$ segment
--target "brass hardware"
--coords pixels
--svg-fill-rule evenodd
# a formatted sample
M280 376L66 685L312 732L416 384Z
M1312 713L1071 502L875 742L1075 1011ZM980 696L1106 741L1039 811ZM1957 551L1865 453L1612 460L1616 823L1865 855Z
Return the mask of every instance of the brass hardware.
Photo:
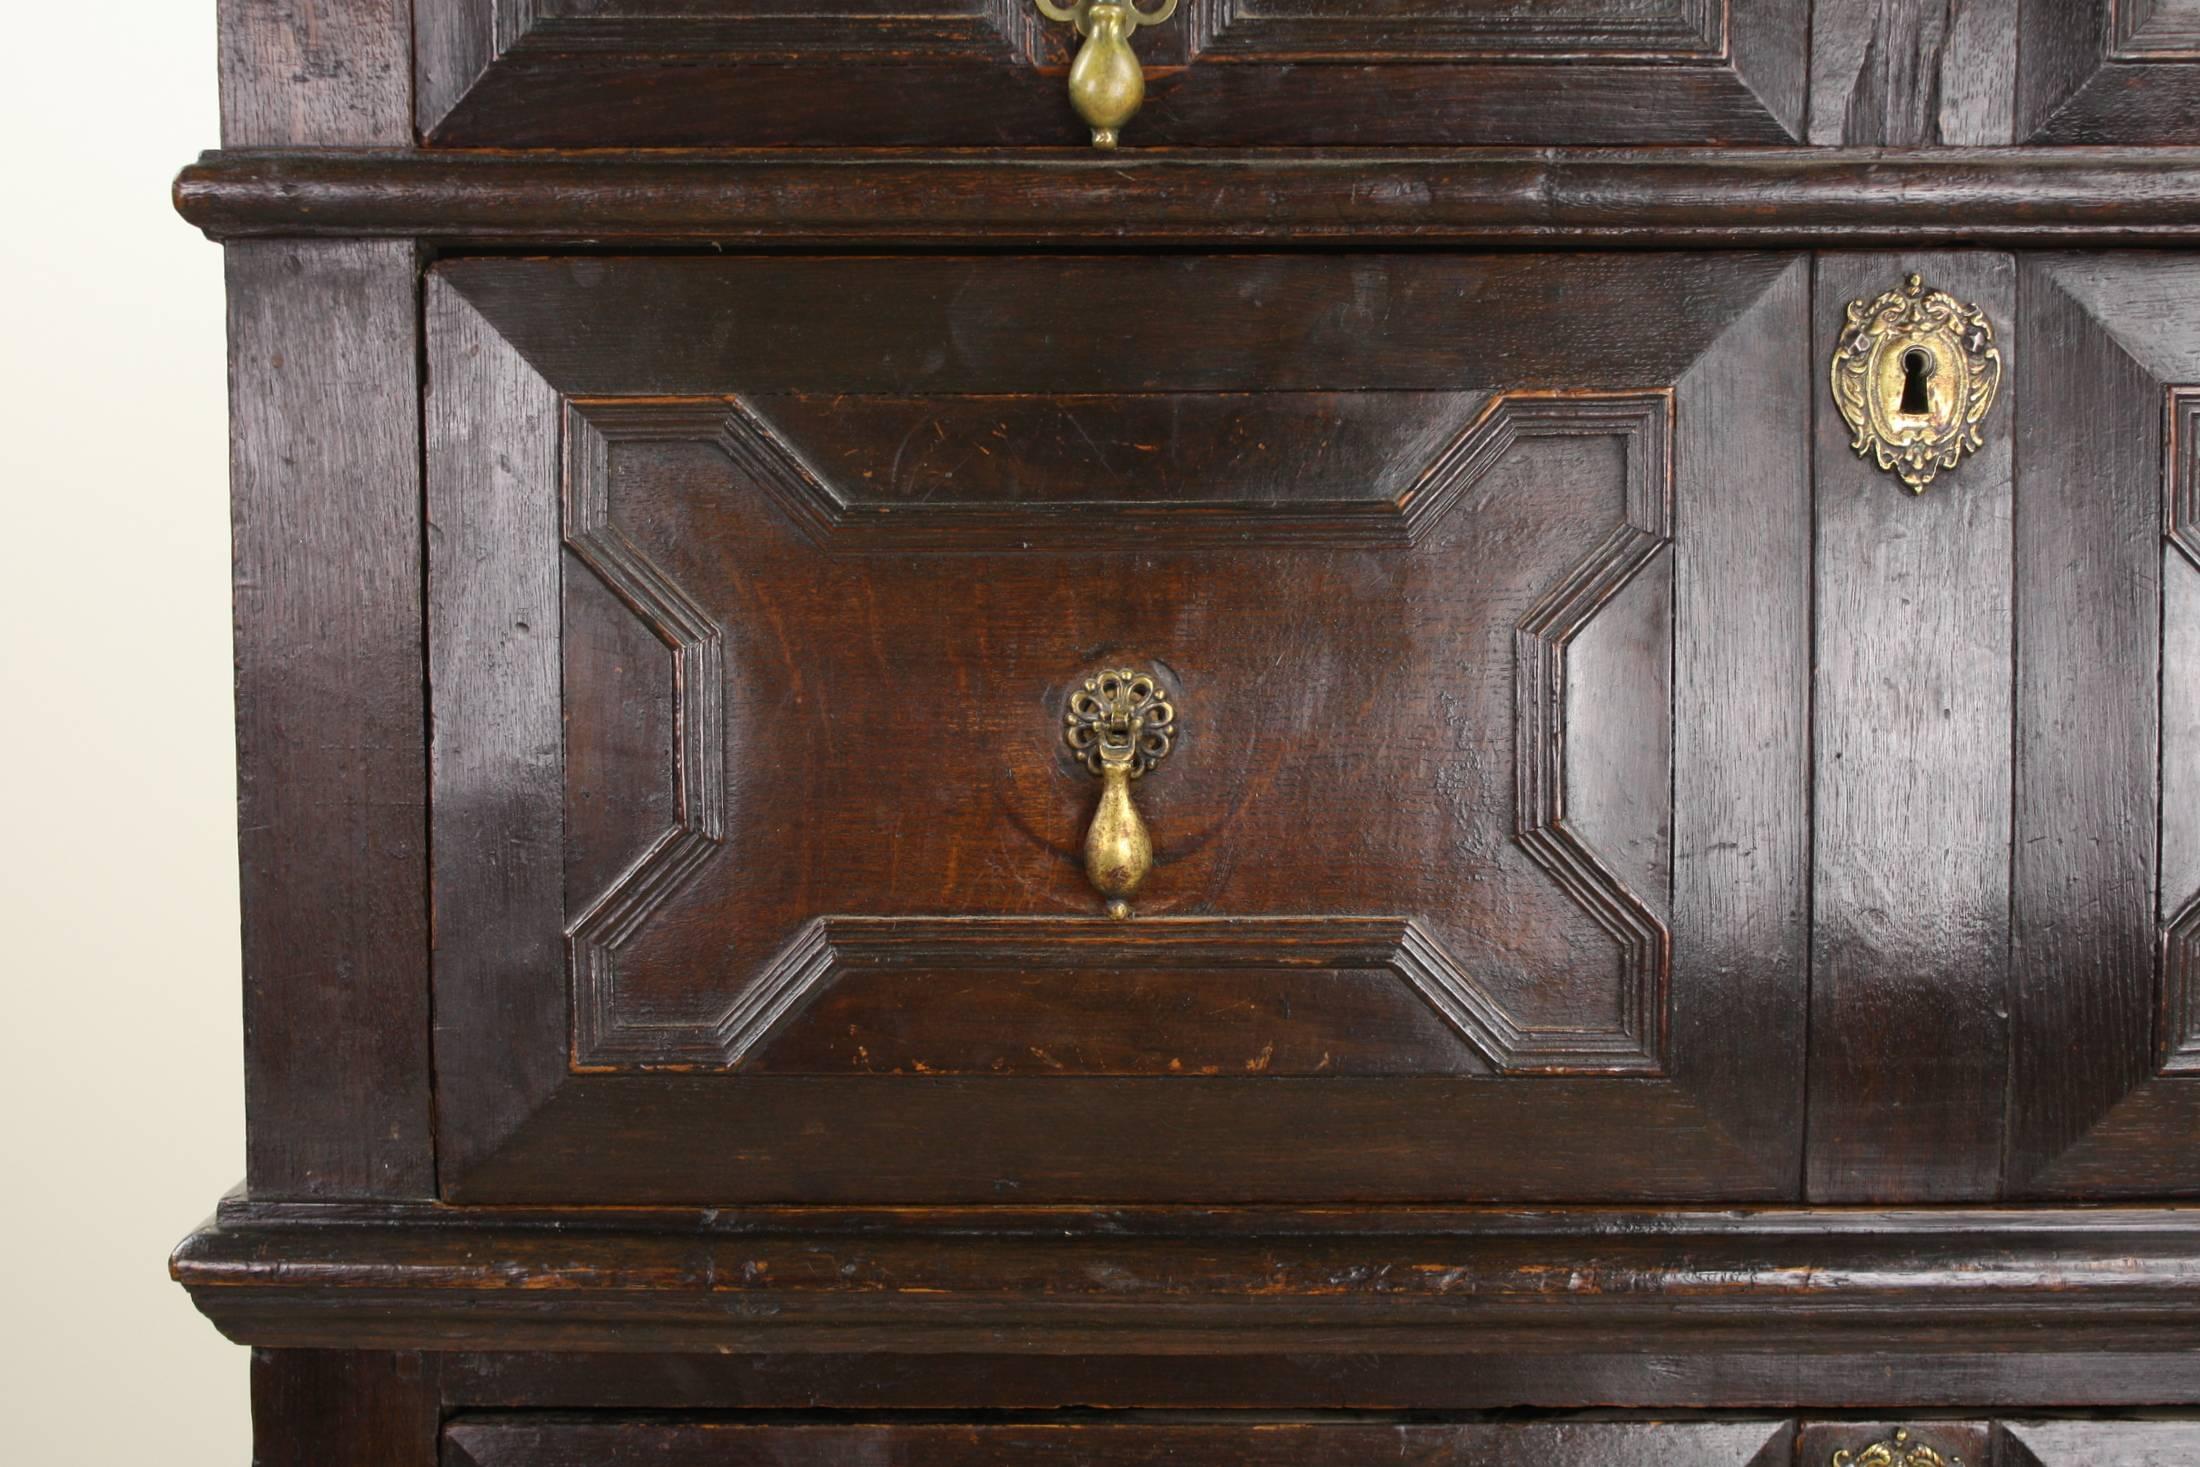
M1832 1467L1964 1467L1960 1459L1945 1457L1930 1447L1921 1444L1911 1445L1909 1431L1902 1429L1896 1431L1891 1441L1882 1441L1856 1452L1844 1449L1834 1453L1831 1460Z
M1102 794L1084 844L1087 877L1108 902L1108 911L1119 919L1130 916L1128 901L1151 870L1153 850L1150 835L1131 798L1130 784L1152 770L1171 750L1176 732L1175 709L1154 674L1123 668L1098 671L1071 695L1065 717L1065 739L1084 765L1103 780Z
M2001 381L2002 359L1984 312L1941 291L1925 292L1920 275L1910 274L1902 288L1848 303L1847 322L1832 363L1832 388L1838 407L1853 432L1852 447L1861 455L1874 455L1880 468L1897 473L1914 493L1922 493L1941 469L1955 469L1963 453L1984 447L1979 425L1993 405Z
M1156 11L1142 11L1130 0L1078 0L1065 6L1053 0L1034 0L1041 12L1052 20L1071 23L1084 39L1068 76L1072 105L1092 130L1093 146L1105 149L1117 147L1119 131L1141 107L1146 92L1142 70L1128 40L1141 27L1157 25L1172 17L1178 0L1165 0Z

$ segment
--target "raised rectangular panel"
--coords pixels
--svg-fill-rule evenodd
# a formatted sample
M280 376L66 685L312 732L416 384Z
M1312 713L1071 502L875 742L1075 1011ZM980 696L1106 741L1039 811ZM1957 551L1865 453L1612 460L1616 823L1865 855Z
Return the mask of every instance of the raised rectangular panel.
M438 771L437 996L447 1190L469 1196L962 1198L1115 1195L1159 1185L1222 1197L1778 1193L1791 1175L1799 1022L1804 499L1760 488L1801 476L1800 401L1754 390L1793 370L1803 276L1792 260L1712 258L484 262L441 267L432 285L431 665ZM1109 665L1155 669L1179 710L1176 748L1135 790L1158 857L1128 921L1107 917L1079 856L1099 786L1062 738L1069 692ZM1689 281L1620 351L1578 314L1599 296L1652 302ZM1163 1182L1093 1137L1169 1136ZM1103 335L1079 330L1080 305L1098 289L1135 304ZM730 1124L745 1140L699 1164L696 1147ZM604 332L609 321L683 321L681 330Z

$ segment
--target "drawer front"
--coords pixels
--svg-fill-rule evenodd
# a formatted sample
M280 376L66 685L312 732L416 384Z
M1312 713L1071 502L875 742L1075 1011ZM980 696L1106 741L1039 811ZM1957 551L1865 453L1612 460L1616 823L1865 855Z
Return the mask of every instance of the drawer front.
M1019 1425L782 1426L510 1417L456 1420L445 1432L444 1467L610 1467L647 1462L653 1467L726 1467L753 1463L779 1467L858 1461L901 1467L1007 1467L1054 1461L1089 1467L1341 1467L1378 1460L1418 1467L1839 1467L2183 1467L2200 1458L2200 1424L2187 1420L2132 1421L2056 1420L1785 1423L1771 1420L1429 1424L1111 1425L1090 1423Z
M1130 43L1146 74L1146 102L1124 134L1131 144L1180 145L1780 142L1802 137L1808 0L1398 0L1182 0L1168 20L1138 29ZM418 0L418 125L430 141L458 146L777 145L1083 145L1088 134L1070 105L1065 79L1079 40L1069 25L1045 18L1033 0L940 0L927 4L764 4L754 0L536 0Z
M2200 1461L2200 1424L2189 1420L2054 1420L1789 1423L1775 1420L1478 1422L1470 1424L1110 1424L801 1426L509 1416L454 1420L444 1432L443 1467L734 1467L738 1464L790 1467L858 1461L896 1467L1019 1467L1048 1462L1104 1467L1341 1467L1378 1460L1422 1467L2173 1467Z
M439 1131L446 1194L485 1201L949 1201L1775 1197L1795 1188L1803 1021L1808 557L1804 261L1732 256L460 262L431 282L430 586ZM1086 683L1121 667L1154 676L1175 713L1168 755L1124 790L1153 851L1126 920L1112 919L1086 848L1112 786L1067 735Z
M860 1462L897 1467L1023 1467L1040 1461L1102 1467L1351 1467L1371 1461L1397 1462L1406 1467L1789 1467L1793 1431L1777 1420L1682 1423L1480 1423L1469 1425L1028 1425L773 1426L604 1420L594 1421L460 1420L446 1429L444 1467L616 1467L647 1462L653 1467L793 1467Z
M2200 143L2200 0L2055 0L1962 17L1820 0L1180 0L1173 13L1128 38L1145 76L1145 102L1122 133L1128 144L1190 147L1770 143ZM1065 83L1080 37L1027 0L786 5L734 0L416 0L417 126L429 142L457 146L1064 146L1087 140Z

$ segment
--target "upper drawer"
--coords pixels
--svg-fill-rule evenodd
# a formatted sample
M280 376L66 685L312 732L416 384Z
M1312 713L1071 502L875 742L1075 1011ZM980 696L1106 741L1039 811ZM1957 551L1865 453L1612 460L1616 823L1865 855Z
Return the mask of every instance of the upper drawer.
M461 1417L445 1428L443 1467L600 1467L645 1462L657 1467L788 1467L863 1462L905 1467L1025 1467L1037 1463L1073 1463L1085 1467L1352 1467L1375 1460L1410 1467L1789 1467L1794 1430L1782 1421L1622 1422L1575 1421L1451 1424L1234 1423L1224 1419L1204 1424L1039 1423L1023 1425L760 1425L729 1421L667 1422L633 1418L537 1418L524 1415Z
M1831 143L1835 144L2200 143L2200 0L2045 0L1945 13L1947 7L1774 0L1180 0L1174 12L1129 37L1146 78L1147 100L1124 136L1134 145L1210 147ZM453 146L1056 146L1085 140L1064 85L1079 39L1030 0L781 4L758 0L415 0L417 122L428 142Z
M1147 72L1148 97L1127 137L1136 144L1217 146L1784 142L1802 134L1807 0L1252 0L1183 0L1169 20L1138 30L1131 44ZM432 142L451 145L616 146L1052 146L1085 141L1064 85L1077 37L1027 0L949 0L788 4L751 0L417 0L419 126Z
M429 562L440 1177L469 1200L886 1201L1743 1198L1793 1193L1801 1080L1809 603L1807 270L1798 257L1708 255L460 261L440 266L430 288ZM1105 914L1141 847L1152 857L1126 921Z

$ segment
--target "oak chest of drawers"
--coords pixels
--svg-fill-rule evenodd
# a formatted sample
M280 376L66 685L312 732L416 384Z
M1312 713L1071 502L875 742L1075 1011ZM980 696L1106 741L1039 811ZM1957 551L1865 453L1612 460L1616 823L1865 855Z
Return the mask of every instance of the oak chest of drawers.
M2200 8L2180 0L1654 0L757 5L746 0L225 0L223 148L183 171L178 206L229 250L250 1175L172 1265L215 1324L251 1346L264 1464L1333 1466L1344 1462L2049 1467L2200 1462L2200 1049Z

